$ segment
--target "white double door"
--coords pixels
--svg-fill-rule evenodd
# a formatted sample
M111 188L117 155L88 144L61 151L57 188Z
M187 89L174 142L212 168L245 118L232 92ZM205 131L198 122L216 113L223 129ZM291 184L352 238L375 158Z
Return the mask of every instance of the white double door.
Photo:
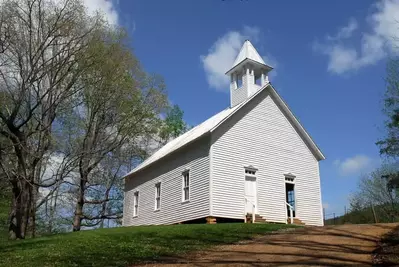
M252 215L253 209L256 214L257 210L257 188L256 177L248 176L246 176L245 179L245 214L250 213L251 213Z

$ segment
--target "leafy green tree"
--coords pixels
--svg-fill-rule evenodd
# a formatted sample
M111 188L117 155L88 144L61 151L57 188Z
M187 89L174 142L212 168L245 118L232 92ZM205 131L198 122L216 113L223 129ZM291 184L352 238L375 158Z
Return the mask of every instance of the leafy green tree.
M168 112L167 121L160 119L168 104L161 77L149 75L142 70L138 61L130 50L130 44L125 32L120 28L108 25L101 15L88 16L82 0L55 1L51 0L5 0L0 2L0 189L6 188L11 196L10 202L9 235L10 239L23 239L30 231L34 237L36 224L45 232L59 231L60 220L56 219L59 209L73 209L73 214L61 219L78 231L82 226L93 226L101 224L110 219L117 221L121 218L123 190L121 178L126 171L149 154L143 140L152 140L163 131L164 138L169 140L185 131L185 126L179 124L183 114L178 107ZM36 214L43 216L36 222Z
M172 139L177 137L186 132L189 128L189 127L185 122L183 119L184 112L182 111L178 105L174 105L170 108L169 108L167 112L159 135L161 140L161 145L165 144Z
M380 154L396 160L399 155L399 58L394 58L389 61L387 67L387 88L385 93L384 104L384 108L383 110L387 117L387 119L385 123L385 127L387 132L385 138L377 142L377 144L380 148ZM399 174L397 171L396 173L385 174L385 180L388 184L393 190L399 188Z
M387 71L387 88L385 93L384 104L384 112L387 116L387 120L385 124L385 127L387 131L387 134L385 138L377 142L380 148L380 154L395 158L399 155L399 59L391 59L388 64Z
M126 34L118 29L108 28L101 31L89 46L87 53L94 58L95 62L86 61L88 71L82 76L83 89L74 100L74 104L70 112L75 120L70 131L73 135L70 144L72 151L71 157L76 159L76 169L77 175L76 194L77 200L74 214L73 231L79 231L82 226L95 226L105 219L119 219L122 215L121 209L114 200L122 200L121 179L123 162L128 162L135 154L127 155L124 151L131 151L135 146L135 142L143 136L157 132L160 125L159 114L163 112L167 105L167 99L162 78L150 76L142 71L138 62L130 50Z
M392 173L397 173L399 169L399 163L394 163L392 164L384 164L379 168L372 172L366 175L363 175L359 181L357 191L351 196L350 203L352 216L358 215L357 220L361 220L361 216L367 215L370 221L373 215L372 212L375 212L379 222L392 222L399 219L399 194L389 186L385 178L383 178ZM360 221L364 223L365 221ZM364 212L369 211L371 212Z

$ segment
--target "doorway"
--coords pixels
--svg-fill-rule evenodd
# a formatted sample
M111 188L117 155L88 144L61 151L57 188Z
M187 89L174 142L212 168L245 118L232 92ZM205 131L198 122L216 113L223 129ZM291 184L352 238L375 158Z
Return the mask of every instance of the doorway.
M246 176L245 179L245 214L249 214L248 213L252 214L254 210L255 214L256 213L257 207L257 192L256 177L250 176Z
M293 207L293 217L296 217L295 204L295 184L291 183L287 183L285 184L286 192L286 202ZM290 208L287 204L287 211L288 219L290 216Z

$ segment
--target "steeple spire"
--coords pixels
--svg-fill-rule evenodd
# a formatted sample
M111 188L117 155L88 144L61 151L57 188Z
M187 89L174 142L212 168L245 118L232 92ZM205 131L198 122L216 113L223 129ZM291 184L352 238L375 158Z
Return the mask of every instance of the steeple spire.
M235 61L234 60L233 68L241 62L247 58L257 62L261 64L266 65L265 63L252 44L249 40L246 40L243 45Z
M268 77L268 72L272 70L273 68L266 64L249 40L246 40L243 45L237 57L234 62L232 68L225 74L230 76L231 80L230 86L231 106L232 107L242 102L259 90L269 82Z

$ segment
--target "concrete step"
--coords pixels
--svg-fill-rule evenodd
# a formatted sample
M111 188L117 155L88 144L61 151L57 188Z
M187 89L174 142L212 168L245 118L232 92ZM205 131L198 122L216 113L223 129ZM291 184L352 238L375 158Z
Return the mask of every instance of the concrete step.
M305 225L305 223L303 223L300 219L296 218L293 218L293 224L298 225ZM289 217L287 220L288 225L289 224L291 224L291 221Z
M247 220L246 218L247 223L267 223L267 222L263 217L258 214L255 214L255 218L254 222L252 222L253 218L252 219L252 214L248 213L246 216Z

